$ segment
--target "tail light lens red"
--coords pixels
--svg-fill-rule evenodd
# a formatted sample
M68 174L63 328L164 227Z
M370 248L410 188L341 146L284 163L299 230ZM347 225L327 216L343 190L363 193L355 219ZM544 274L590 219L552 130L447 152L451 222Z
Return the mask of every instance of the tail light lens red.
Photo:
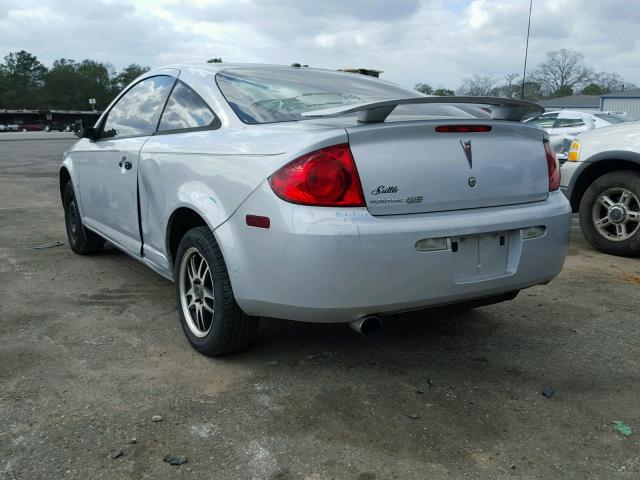
M549 191L554 191L560 188L560 172L559 163L551 146L548 140L545 139L543 143L544 143L544 147L546 156L548 171L549 183Z
M348 144L339 144L309 153L287 164L270 177L270 185L275 194L285 201L297 204L319 206L350 207L360 207L365 206L364 198L358 173Z
M492 130L492 126L486 125L470 124L472 125L443 125L435 127L435 131L439 133L471 133L488 132Z

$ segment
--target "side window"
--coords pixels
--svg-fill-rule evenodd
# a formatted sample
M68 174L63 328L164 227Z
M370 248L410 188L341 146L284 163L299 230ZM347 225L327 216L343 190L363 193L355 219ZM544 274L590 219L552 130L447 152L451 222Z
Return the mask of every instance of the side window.
M101 138L140 135L150 135L154 133L163 106L170 91L175 79L169 76L155 76L143 80L135 85L124 94L112 108L109 112L103 125Z
M162 115L158 131L170 131L212 127L216 127L220 124L216 116L206 103L196 92L183 82L178 81L175 86L172 92Z
M562 118L558 120L558 122L557 127L561 128L562 127L573 127L584 126L585 124L583 120L579 118L569 119L571 118Z
M556 119L559 114L552 114L550 115L543 115L536 118L528 122L539 126L542 128L553 128Z

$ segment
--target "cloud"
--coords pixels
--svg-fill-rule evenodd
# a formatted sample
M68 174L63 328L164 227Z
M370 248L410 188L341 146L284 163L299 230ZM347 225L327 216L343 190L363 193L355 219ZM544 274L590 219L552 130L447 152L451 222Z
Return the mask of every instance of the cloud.
M0 4L0 54L26 48L47 64L60 57L112 62L118 69L133 62L151 66L187 61L200 61L219 56L230 62L300 63L329 68L360 66L384 70L383 78L408 86L421 82L455 89L464 77L477 73L499 76L522 70L528 10L527 0L323 0L194 0L190 2L175 0L3 0ZM635 33L640 20L640 10L635 3L627 0L535 0L531 30L529 65L533 67L543 59L546 51L570 47L583 52L587 63L595 69L619 73L629 81L640 84L640 65L637 61L640 43Z

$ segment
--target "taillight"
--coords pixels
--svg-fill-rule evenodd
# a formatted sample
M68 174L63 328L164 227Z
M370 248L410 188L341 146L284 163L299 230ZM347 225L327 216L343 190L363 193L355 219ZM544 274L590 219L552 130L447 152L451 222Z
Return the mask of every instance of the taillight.
M548 140L546 138L543 142L546 156L548 170L549 184L549 191L557 190L560 186L560 170L558 161L552 148Z
M439 133L469 133L488 132L492 130L492 126L486 125L471 124L469 125L443 125L435 127L435 131Z
M269 180L274 193L287 202L305 205L345 207L358 207L365 206L364 198L357 170L349 148L348 144L339 144L309 153L287 164L271 176Z

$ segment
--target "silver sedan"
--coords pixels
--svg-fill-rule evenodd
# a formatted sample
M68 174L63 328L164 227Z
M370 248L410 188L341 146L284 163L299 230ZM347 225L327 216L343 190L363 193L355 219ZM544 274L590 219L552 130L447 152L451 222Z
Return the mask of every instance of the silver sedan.
M570 206L559 190L559 167L543 131L519 122L523 116L542 112L537 105L516 100L490 98L428 97L384 81L355 74L308 68L225 64L176 66L149 71L126 88L105 111L94 127L84 129L78 142L65 155L60 171L60 186L70 247L79 254L98 253L106 240L176 284L178 311L186 337L197 350L212 357L245 348L255 336L259 316L306 321L351 323L359 332L376 329L381 315L451 303L487 304L514 298L519 290L552 280L562 268L568 246Z

